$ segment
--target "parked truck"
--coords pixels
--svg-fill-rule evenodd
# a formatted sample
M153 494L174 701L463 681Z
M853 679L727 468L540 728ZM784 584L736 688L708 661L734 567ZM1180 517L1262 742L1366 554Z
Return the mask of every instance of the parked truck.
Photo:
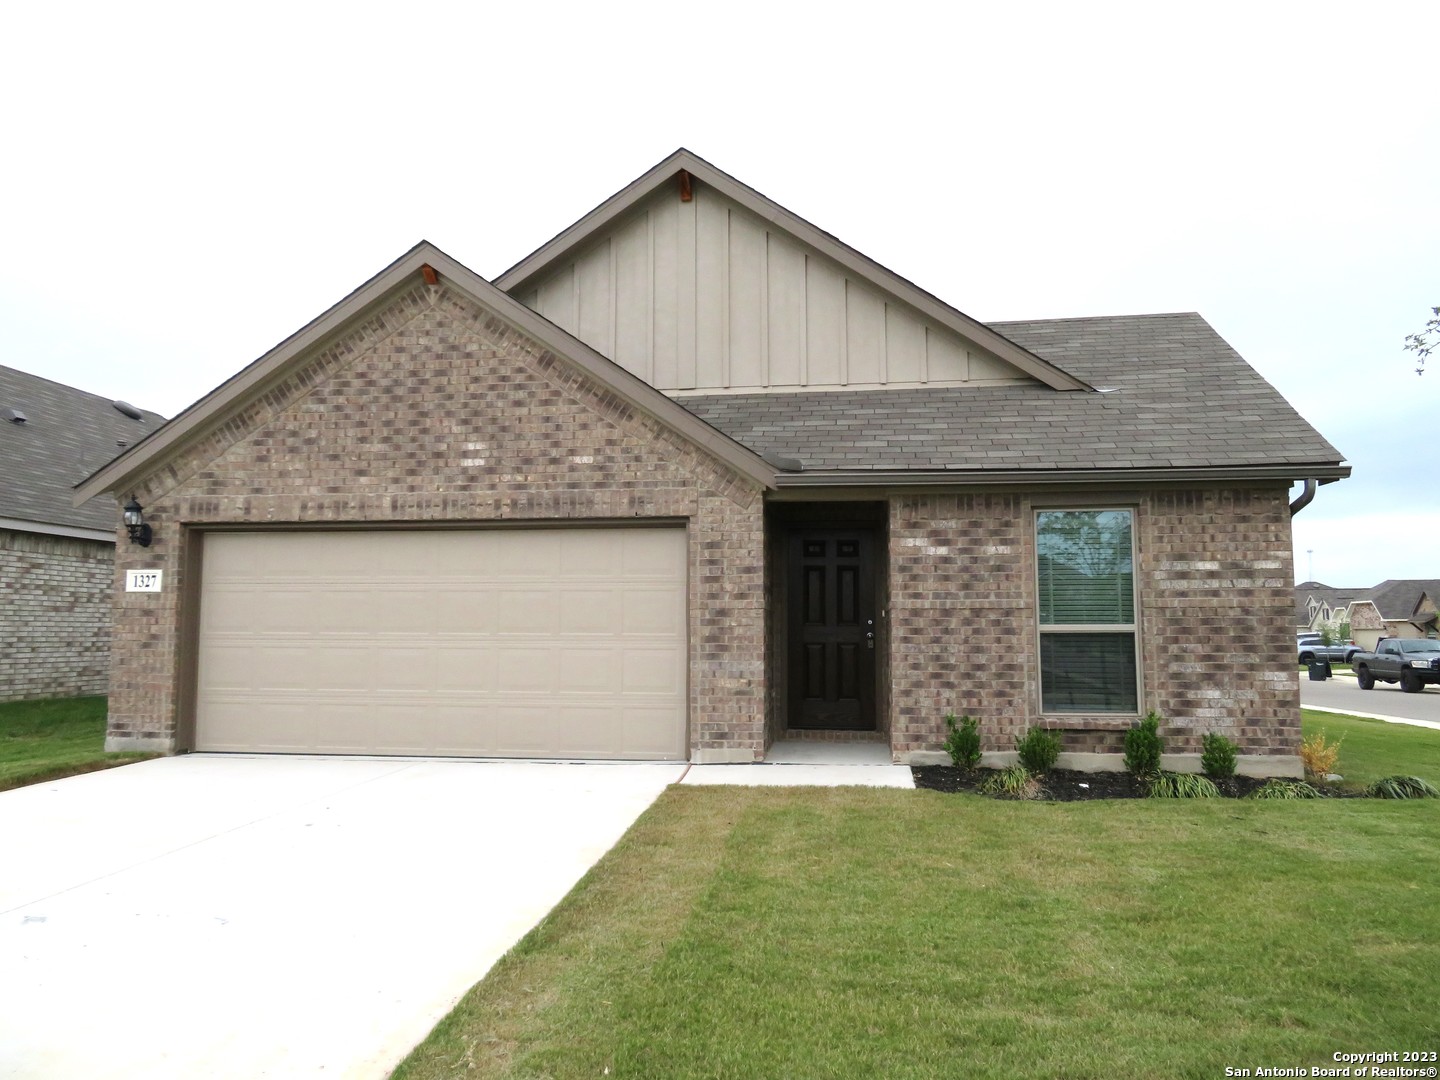
M1440 640L1413 638L1380 638L1374 652L1359 652L1352 658L1352 665L1359 687L1364 690L1372 690L1376 682L1398 683L1405 693L1417 693L1427 684L1440 684Z
M1350 663L1355 655L1363 650L1352 641L1340 642L1329 645L1323 645L1319 634L1298 634L1297 639L1298 664L1306 665L1319 661L1328 661L1332 663Z

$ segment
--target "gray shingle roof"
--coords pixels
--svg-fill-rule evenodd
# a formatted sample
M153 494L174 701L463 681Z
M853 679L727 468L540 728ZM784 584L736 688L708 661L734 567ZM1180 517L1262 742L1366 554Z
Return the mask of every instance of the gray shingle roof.
M1346 608L1353 600L1365 598L1370 590L1363 588L1354 588L1332 587L1319 582L1307 581L1295 586L1295 594L1297 625L1302 626L1309 624L1308 600L1313 597L1334 610Z
M1407 620L1414 614L1422 595L1428 593L1432 600L1440 602L1440 579L1389 579L1361 594L1360 598L1371 601L1385 620Z
M800 459L806 470L1101 469L1339 464L1342 455L1313 428L1196 313L993 323L991 328L1094 386L1118 388L1112 393L1057 391L1037 382L1004 386L686 396L679 403L756 452Z
M112 400L0 365L0 517L42 524L112 531L117 525L115 505L109 498L95 498L78 508L71 506L72 486L164 423L160 414L143 411L140 421L118 412ZM6 409L16 409L27 418L23 424L4 419Z

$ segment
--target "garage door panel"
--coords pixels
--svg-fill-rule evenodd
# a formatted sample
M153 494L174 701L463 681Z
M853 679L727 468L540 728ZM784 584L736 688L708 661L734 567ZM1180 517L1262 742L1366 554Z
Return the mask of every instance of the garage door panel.
M447 642L440 643L435 652L435 688L438 694L446 695L460 693L484 695L492 694L498 689L496 676L498 657L494 649L485 649L480 642Z
M210 701L208 718L214 731L212 742L204 748L219 751L252 751L259 745L274 752L313 752L315 745L308 703L301 701L288 701L254 695L244 697L220 698Z
M679 529L635 528L211 534L207 537L201 600L196 729L198 749L624 758L685 756L686 645L685 534Z
M492 632L497 635L535 635L552 636L559 632L559 614L560 598L555 588L532 588L521 590L510 589L496 590L494 595Z
M637 694L671 696L679 692L684 684L684 661L683 650L676 648L628 648L624 651L622 693L627 694Z
M627 749L627 756L634 758L667 759L673 756L674 731L671 710L665 705L648 706L635 704L622 705L621 716L624 743Z
M666 542L667 531L635 529L623 536L621 546L621 572L627 580L654 579L673 581L684 581L686 568L686 546Z
M502 704L495 707L495 726L496 752L502 756L552 756L561 752L560 725L553 704Z
M598 578L610 578L620 571L621 562L619 545L597 541L582 531L559 532L559 574L562 579L594 580Z
M436 666L432 649L426 644L403 645L387 641L382 641L371 646L366 662L368 670L365 674L371 686L390 692L407 692L421 694L433 690L436 680Z
M678 587L633 587L623 593L619 609L621 613L620 631L627 636L656 635L672 639L683 635L685 606L683 593Z
M616 612L620 611L625 589L601 585L586 587L575 585L566 589L563 602L560 606L560 633L564 635L611 636L615 631Z
M621 649L587 647L564 649L560 655L558 689L563 694L602 694L609 699L621 690L620 670L623 654Z

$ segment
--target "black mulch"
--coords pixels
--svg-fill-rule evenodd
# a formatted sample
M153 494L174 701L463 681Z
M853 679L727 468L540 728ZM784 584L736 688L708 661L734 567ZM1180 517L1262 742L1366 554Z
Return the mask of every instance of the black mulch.
M1093 773L1055 769L1041 780L1046 793L1041 797L1056 801L1082 801L1096 799L1135 799L1148 797L1147 789L1129 772L1099 772ZM916 787L945 792L963 792L978 793L979 786L992 771L984 769L968 771L951 766L911 766ZM1245 797L1265 783L1263 778L1238 776L1216 782L1223 796L1234 798Z

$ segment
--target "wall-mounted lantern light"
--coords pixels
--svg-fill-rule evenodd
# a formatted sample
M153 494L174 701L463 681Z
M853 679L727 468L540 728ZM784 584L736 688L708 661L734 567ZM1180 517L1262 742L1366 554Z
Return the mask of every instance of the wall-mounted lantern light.
M150 546L152 538L152 527L143 520L142 507L133 496L123 508L123 520L128 532L130 541L143 547Z

